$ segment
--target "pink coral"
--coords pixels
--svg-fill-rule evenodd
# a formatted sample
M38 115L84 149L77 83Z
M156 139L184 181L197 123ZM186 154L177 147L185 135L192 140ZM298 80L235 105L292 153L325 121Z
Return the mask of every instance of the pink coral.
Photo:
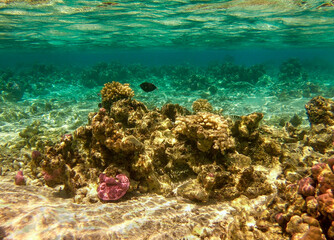
M15 184L18 185L24 185L26 184L25 179L23 175L23 172L22 171L18 171L15 177Z
M48 186L52 187L62 183L63 172L61 168L56 168L58 169L55 169L51 172L43 171L42 174L45 181Z
M325 163L319 163L317 164L316 164L311 168L312 176L315 179L319 178L318 177L325 168L326 168L327 164Z
M315 183L313 179L309 177L305 177L299 181L299 184L298 193L304 196L305 197L310 196L314 196L315 194Z
M117 200L124 196L128 189L130 184L129 180L127 176L123 174L117 174L115 178L111 177L107 177L105 174L101 173L99 177L100 183L97 189L98 195L99 198L104 201L108 201Z
M334 203L334 199L333 194L331 190L330 190L325 193L318 196L317 199L319 205L319 209L321 213L325 216L330 216L332 220L334 217L334 211L333 207Z

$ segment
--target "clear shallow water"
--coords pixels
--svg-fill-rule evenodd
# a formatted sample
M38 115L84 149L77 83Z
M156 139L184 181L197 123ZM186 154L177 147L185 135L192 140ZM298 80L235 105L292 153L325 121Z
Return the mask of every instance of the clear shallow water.
M260 228L255 228L258 212L267 209L267 204L272 204L271 195L264 195L252 200L241 198L234 201L212 202L202 205L184 202L182 198L165 198L159 195L144 195L138 192L127 194L120 202L103 204L96 197L97 179L87 179L92 182L86 199L94 199L94 204L74 204L72 199L59 198L60 187L46 188L40 173L39 178L29 175L31 152L44 144L57 143L63 134L72 134L78 127L86 125L89 112L98 111L101 98L98 94L104 83L113 81L128 82L135 93L135 99L143 102L150 109L159 108L168 103L178 103L191 111L193 102L198 99L207 99L215 110L225 116L244 115L254 112L265 113L261 124L269 126L271 130L284 132L282 125L298 114L303 129L310 129L304 106L311 98L320 95L330 99L334 97L334 69L332 61L334 53L334 4L330 1L254 0L208 1L94 1L0 0L0 188L1 192L0 211L0 239L23 239L35 237L41 239L70 238L131 239L145 238L152 239L165 239L169 236L191 239L200 239L212 235L223 236L222 232L233 239L238 231L245 233L237 219L244 214L251 216L247 220L248 231L257 234ZM281 173L281 165L278 161L273 168L263 169L273 185ZM267 221L271 229L263 239L269 239L275 232L276 239L283 239L282 229L273 221ZM26 186L14 186L13 181L16 172L23 169L28 178ZM146 94L138 85L144 81L150 81L158 86L158 90ZM256 78L248 71L258 64L261 77ZM287 71L282 68L292 57L298 59Z

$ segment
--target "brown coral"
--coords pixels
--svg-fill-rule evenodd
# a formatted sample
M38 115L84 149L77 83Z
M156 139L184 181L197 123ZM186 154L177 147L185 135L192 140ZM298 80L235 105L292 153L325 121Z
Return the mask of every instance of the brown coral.
M124 127L132 127L130 128L136 127L137 123L137 121L143 118L146 113L148 113L148 109L146 107L143 103L136 100L128 99L122 99L117 101L111 106L110 111L110 117L112 118L117 122L118 122L122 123Z
M227 120L223 117L209 113L200 112L195 115L186 116L177 118L175 124L174 132L181 137L184 137L196 144L198 149L203 152L207 152L211 150L218 150L224 155L226 151L233 149L235 147L235 143L234 139L231 135Z
M46 147L46 151L39 165L42 167L42 174L47 185L53 187L59 184L64 184L64 189L66 193L71 195L75 193L76 189L84 183L79 180L80 174L75 171L71 168L81 161L81 157L79 153L75 147L75 143L71 134L63 136L60 143L54 146L50 146ZM32 167L36 167L34 164ZM76 181L73 180L76 179Z
M117 101L123 99L131 99L134 95L134 93L127 83L123 84L114 81L111 83L105 83L103 88L101 91L102 103L102 107L106 108L105 109L109 110L112 104Z
M255 139L258 137L259 133L257 129L259 124L259 123L263 117L263 114L261 113L256 112L246 116L242 116L241 119L236 122L234 131L236 136L243 138L251 139Z
M192 108L195 113L200 112L211 112L213 111L213 107L212 106L208 101L209 100L203 99L197 99L199 100L194 101L192 105Z
M331 149L333 145L334 138L333 131L334 130L329 127L327 127L323 123L319 124L313 125L311 130L306 138L307 142L306 144L309 145L315 150L319 152L324 153L327 151L331 151Z
M319 222L314 218L310 217L305 214L304 213L301 217L296 215L292 217L287 225L287 227L286 231L292 235L291 239L296 240L324 240L326 239L324 235L321 230Z
M327 99L321 96L319 96L311 99L305 106L309 120L311 124L311 125L318 124L322 123L326 125L333 126L334 124L334 101L330 99Z
M181 116L190 115L190 111L183 107L178 104L165 104L161 109L161 113L165 116L169 118L170 120L174 122L176 118L176 117Z

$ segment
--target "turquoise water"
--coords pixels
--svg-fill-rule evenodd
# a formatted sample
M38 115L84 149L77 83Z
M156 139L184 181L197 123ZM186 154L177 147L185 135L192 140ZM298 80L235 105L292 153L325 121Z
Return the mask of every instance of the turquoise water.
M99 172L107 171L103 164L84 170L90 173L83 177L87 185L82 184L74 198L62 199L62 186L46 187L42 166L31 165L32 151L39 150L45 159L52 159L50 151L45 150L69 137L80 127L89 124L88 117L91 112L101 112L101 89L106 82L129 83L135 99L144 103L148 109L145 120L158 114L163 106L170 103L182 105L192 114L196 113L193 104L197 99L207 99L216 118L229 119L227 124L235 124L235 119L256 112L265 114L260 124L264 142L277 141L283 152L263 164L254 156L245 154L244 159L267 177L266 181L275 186L277 180L293 184L307 171L297 169L283 174L282 169L288 166L289 157L303 160L314 154L309 162L319 158L304 141L303 136L312 137L304 105L318 95L334 100L334 2L327 0L243 0L200 1L190 0L166 1L157 0L137 1L122 0L117 1L15 0L0 0L0 190L4 200L11 196L17 200L0 201L0 216L6 216L10 221L0 219L0 239L66 239L67 234L84 240L92 232L104 239L165 239L170 235L182 239L203 239L225 229L233 237L235 220L244 211L252 218L246 223L252 233L258 209L271 205L278 192L266 193L253 199L228 200L204 205L179 199L178 190L185 184L173 181L170 198L145 192L146 185L141 186L141 177L129 166L123 166L134 185L121 202L104 204L96 196ZM179 167L187 157L182 155L184 150L209 163L216 153L206 155L187 142L181 142L170 154L170 163L182 158L175 166L159 159L161 151L151 147L165 137L165 146L180 141L175 134L175 118L167 126L169 131L145 136L144 130L116 130L124 134L137 134L146 145L141 161L151 163L151 157L160 164L166 163L166 172L172 176L173 167ZM70 162L73 172L87 168L90 155L74 143L72 149L81 154L82 160ZM288 239L272 216L266 220L279 239ZM27 178L27 186L14 186L13 178L20 169ZM139 85L144 82L153 83L158 89L146 93ZM137 158L143 153L138 151L134 154L119 156L118 162L123 156ZM262 148L248 140L249 148ZM206 225L208 229L202 231L195 223ZM94 145L97 156L104 151ZM54 225L49 225L40 220L41 216ZM310 167L299 160L300 167ZM292 127L292 118L299 123ZM124 137L123 142L132 140ZM30 223L26 218L34 219ZM148 121L143 124L154 124Z
M104 83L113 81L128 82L135 92L136 98L153 108L172 102L181 104L191 110L192 102L200 98L208 99L216 110L223 109L225 114L237 115L248 114L254 111L264 112L267 120L290 117L299 112L307 125L307 118L304 111L304 105L312 96L321 95L332 98L334 81L332 59L334 54L333 39L334 4L328 1L251 0L213 1L119 1L4 0L0 4L0 60L1 76L0 83L2 111L2 134L10 136L12 132L18 132L35 119L41 118L46 125L54 124L69 131L86 121L86 115L81 116L79 121L73 125L73 117L67 115L66 124L53 118L58 116L63 102L70 101L71 109L75 109L75 103L88 103L83 111L87 113L96 109L99 96L97 95ZM51 117L49 111L25 109L26 105L41 104L34 101L55 102L59 105ZM151 82L158 86L158 90L148 93L141 90L139 84L145 81ZM21 117L14 117L6 111L15 107L22 108ZM296 65L291 65L282 76L282 66L294 58ZM11 123L11 115L17 122L18 130ZM258 72L252 75L254 66ZM214 93L209 88L217 88Z
M304 58L316 56L330 59L333 53L333 38L334 4L330 1L308 1L278 0L272 1L260 0L244 1L240 0L224 1L79 1L46 0L1 0L0 5L0 47L2 51L0 64L6 66L24 62L79 64L90 64L102 61L118 60L125 63L164 64L189 62L196 64L206 64L213 60L222 60L226 54L235 56L235 62L243 64L253 64L265 61L281 61L289 57L299 57Z
M306 1L280 0L270 1L260 0L244 1L240 0L222 1L106 1L16 0L3 0L0 4L1 49L44 49L48 51L52 49L78 49L83 50L106 49L167 48L179 48L204 49L208 48L245 49L261 47L279 49L290 47L333 47L333 16L333 8L330 1Z

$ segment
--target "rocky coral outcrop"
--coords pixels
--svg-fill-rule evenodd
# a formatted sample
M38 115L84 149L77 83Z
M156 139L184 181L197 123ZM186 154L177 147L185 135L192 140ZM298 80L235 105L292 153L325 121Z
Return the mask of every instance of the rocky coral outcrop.
M75 195L75 202L87 201L92 202L98 202L96 188L100 194L100 200L113 200L119 197L115 197L112 190L105 194L101 189L111 189L121 180L116 180L110 176L127 176L130 183L128 193L156 193L168 196L180 196L195 201L206 202L211 199L230 200L243 196L252 199L275 192L275 187L266 174L269 170L265 167L256 167L252 165L256 162L261 163L267 162L275 163L281 154L281 145L277 140L268 137L264 130L259 127L259 123L263 116L261 113L254 113L246 116L242 116L240 120L233 122L222 116L207 112L199 112L190 116L188 111L178 105L166 105L160 110L148 110L144 104L132 98L134 93L128 85L114 82L105 85L101 92L102 102L102 107L96 112L89 114L88 125L79 127L73 135L64 135L59 143L51 146L47 146L42 153L33 152L34 156L31 160L31 172L49 186L63 185L66 192ZM105 176L99 179L101 187L97 187L99 176ZM262 162L257 159L267 159Z
M305 106L309 120L311 124L311 125L320 124L324 124L328 126L333 126L334 124L334 101L330 99L327 99L321 96L319 96L311 99Z
M122 84L118 82L113 82L111 83L105 83L104 86L101 91L102 105L105 109L109 110L112 104L113 103L119 100L124 99L130 99L134 96L134 92L133 91L129 86L129 84Z
M192 114L187 109L183 107L178 104L171 104L169 103L162 106L161 111L160 111L163 116L168 117L172 122L176 122L175 121L178 116L183 116Z
M174 131L179 137L180 139L184 138L189 141L195 144L200 151L204 152L215 151L219 151L223 154L228 151L234 149L235 145L235 141L231 134L227 121L224 117L209 113L200 112L197 114L184 117L180 117L176 119Z

